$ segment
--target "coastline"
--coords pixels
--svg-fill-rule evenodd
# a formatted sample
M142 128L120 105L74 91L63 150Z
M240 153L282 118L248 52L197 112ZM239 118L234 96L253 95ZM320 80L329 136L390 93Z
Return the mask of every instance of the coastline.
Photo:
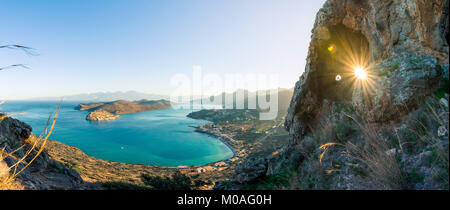
M62 164L67 168L72 169L78 173L85 184L83 187L93 189L101 189L108 188L104 185L124 183L137 186L141 186L145 185L141 178L142 174L146 174L151 176L166 177L178 172L189 176L194 180L200 180L207 181L209 184L197 188L205 190L214 188L214 183L228 180L233 176L235 167L240 161L242 156L241 149L230 133L220 132L220 127L210 122L206 122L206 124L197 124L198 126L186 126L194 128L191 132L193 131L206 134L217 139L228 147L233 154L222 159L199 165L184 165L164 166L130 163L106 160L88 155L78 147L61 142L57 140L48 139L45 149L48 153L50 158Z
M153 176L170 176L177 171L187 175L195 177L202 180L210 180L214 183L218 181L223 181L227 180L233 175L235 166L241 161L239 161L243 156L242 151L236 145L236 140L221 132L213 123L196 126L188 126L196 129L193 131L209 135L216 138L227 146L233 153L231 157L201 165L186 166L182 165L176 166L162 166L141 164L137 164L121 162L105 160L89 156L80 149L74 146L65 144L55 140L49 140L46 148L52 158L77 171L85 182L90 183L121 183L119 182L142 185L141 174L147 174ZM212 189L213 185L211 185L201 187L201 189Z
M86 154L81 150L75 146L67 145L58 141L49 139L47 143L46 148L51 158L78 172L85 183L91 184L98 183L102 184L115 183L126 183L140 186L145 185L141 179L141 174L147 174L151 176L156 176L165 177L170 176L178 171L186 175L195 177L195 179L210 180L214 183L218 181L222 181L226 180L233 174L234 164L230 162L224 165L217 165L218 163L227 161L225 160L218 161L199 166L179 166L175 167L169 166L162 166L128 163L105 160L93 157ZM199 188L205 190L212 189L213 185L210 185ZM102 185L91 185L101 189Z
M85 184L83 187L93 189L108 189L108 186L112 186L124 184L139 187L146 186L141 177L143 174L160 177L169 177L178 172L186 175L190 177L194 180L201 180L209 183L196 188L205 190L212 189L217 182L230 180L235 174L236 167L245 160L247 156L253 152L253 147L248 147L242 144L243 140L238 140L239 135L242 131L238 129L229 129L227 125L217 124L209 121L204 124L196 125L185 125L191 128L196 132L208 135L217 139L228 147L233 154L220 160L200 165L183 165L165 166L138 164L105 160L88 155L76 146L68 145L61 142L49 139L45 146L50 158L61 163L67 168L72 169L78 173Z
M188 126L195 129L194 132L202 133L213 137L217 139L227 146L233 153L233 156L224 160L228 160L232 158L237 156L237 148L234 147L230 142L235 140L225 134L216 132L214 130L204 127L204 125L200 125L202 126ZM212 163L221 162L219 161L214 161L216 162L212 162ZM204 164L207 165L209 164Z

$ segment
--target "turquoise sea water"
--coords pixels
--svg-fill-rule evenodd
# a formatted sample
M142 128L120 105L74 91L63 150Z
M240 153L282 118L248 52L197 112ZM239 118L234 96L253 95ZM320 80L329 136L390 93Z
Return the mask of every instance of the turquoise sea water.
M90 156L106 160L138 164L165 166L194 165L201 165L225 159L232 157L233 153L227 146L217 139L208 135L195 132L191 126L197 126L209 122L185 117L192 110L160 110L138 113L121 115L121 118L112 121L102 122L92 122L85 120L88 111L78 111L73 108L81 102L63 102L55 128L50 138L77 147ZM26 114L13 117L28 123L33 127L33 133L39 135L43 130L50 114L55 111L58 106L59 102L23 102L13 101L0 105L0 111L8 113L26 112Z

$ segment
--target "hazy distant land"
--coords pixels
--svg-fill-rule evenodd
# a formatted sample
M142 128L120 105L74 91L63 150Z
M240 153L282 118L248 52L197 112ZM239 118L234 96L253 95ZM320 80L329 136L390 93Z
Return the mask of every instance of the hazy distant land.
M65 101L81 101L98 102L113 101L122 100L135 101L143 99L152 100L158 100L162 99L169 100L170 97L165 95L153 94L144 93L136 91L118 91L116 92L106 92L86 93L66 96L58 97L42 97L29 99L35 101L48 101L59 100L63 99Z

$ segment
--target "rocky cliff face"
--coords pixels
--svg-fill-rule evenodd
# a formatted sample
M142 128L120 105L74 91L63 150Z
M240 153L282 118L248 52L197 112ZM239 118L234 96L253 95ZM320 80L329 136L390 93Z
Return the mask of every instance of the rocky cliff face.
M336 177L332 184L332 188L342 187L346 189L363 188L396 188L433 189L442 187L431 180L430 170L441 170L448 175L448 134L436 137L438 128L447 130L448 115L447 94L441 99L443 106L436 102L434 94L446 77L448 86L448 1L440 0L427 1L415 0L374 1L340 0L329 0L318 13L314 27L305 71L297 83L285 123L291 137L289 146L286 150L286 155L305 163L300 166L304 168L301 174L306 178L317 172L310 155L314 156L315 148L328 142L344 145L340 152L353 152L349 145L356 145L361 153L352 156L345 156L330 152L329 157L333 163L318 163L325 169L332 170ZM426 152L447 145L447 152L436 154L442 156L439 161L446 166L439 168L420 161L430 154ZM384 168L376 168L375 161L384 161L395 169L385 170L386 180L377 180L367 174L381 173ZM342 164L358 164L361 170L367 172L366 176L359 176L347 170L354 170L354 167L335 166ZM367 79L355 78L353 71L356 66L361 66L367 70ZM421 115L424 132L415 135L417 110L421 110ZM281 161L277 159L269 168L269 173L275 171ZM430 123L434 111L438 116L435 123ZM426 139L426 144L422 145L416 142L417 139ZM386 157L395 152L397 160ZM406 177L418 176L420 180L412 180ZM336 81L336 75L341 75L342 80ZM384 143L370 143L371 139ZM356 162L356 156L365 160Z
M268 157L254 165L243 167L260 173L258 177L275 175L283 168L292 167L298 178L293 185L300 189L439 189L448 189L448 125L448 23L449 0L328 0L317 14L304 73L296 84L293 96L284 125L290 134L290 144L282 152L275 156ZM356 77L355 72L356 67L364 68L367 75ZM245 177L245 170L240 170L237 177Z
M435 89L443 70L443 65L448 65L448 43L446 39L448 32L448 1L441 0L433 1L387 1L330 0L326 2L317 15L304 74L296 84L294 94L286 121L286 128L291 131L294 141L301 139L298 135L305 132L308 123L315 119L324 101L334 101L353 102L353 107L358 110L360 114L371 115L369 120L382 121L390 120L405 114L397 110L398 106L405 106L410 109L425 96ZM373 89L370 93L361 91L357 88L348 91L354 94L338 97L339 91L346 91L334 83L334 76L339 73L344 74L347 70L343 68L331 69L332 65L326 65L334 57L333 53L339 54L351 60L362 57L373 66L368 72L373 75ZM335 46L337 52L330 52L326 50L331 46ZM359 64L350 63L348 67ZM366 97L361 94L371 94Z

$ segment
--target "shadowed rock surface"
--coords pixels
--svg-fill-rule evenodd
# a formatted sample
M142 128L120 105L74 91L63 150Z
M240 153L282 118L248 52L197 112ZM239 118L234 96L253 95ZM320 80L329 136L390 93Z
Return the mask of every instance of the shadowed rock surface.
M29 167L24 170L13 180L0 187L2 189L22 189L37 190L60 189L84 189L83 181L78 173L74 170L66 167L61 163L49 157L47 150L44 150L32 163ZM4 118L4 115L0 113L0 137L1 149L4 149L0 159L0 181L1 181L8 177L13 171L13 169L9 169L9 167L17 163L21 158L25 157L24 161L20 162L18 166L17 171L21 170L37 153L37 149L32 150L30 154L26 155L27 151L31 151L32 143L38 138L31 133L32 130L30 126L18 120L8 117ZM6 154L12 154L12 156L6 156Z

